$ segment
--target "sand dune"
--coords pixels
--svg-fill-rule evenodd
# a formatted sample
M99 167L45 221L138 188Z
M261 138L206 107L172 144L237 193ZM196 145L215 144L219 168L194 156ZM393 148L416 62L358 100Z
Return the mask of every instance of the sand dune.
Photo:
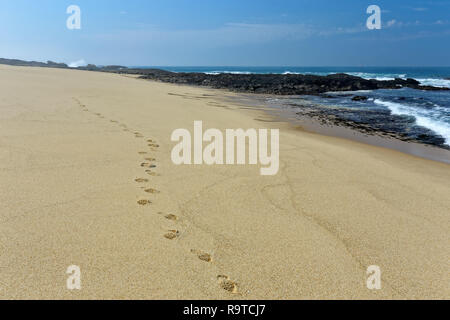
M0 298L93 299L382 299L450 298L450 237L450 165L342 139L307 133L288 124L268 121L266 113L223 101L223 91L150 82L113 74L67 70L0 66ZM275 176L260 176L258 166L177 166L172 163L170 135L175 128L192 129L194 120L202 120L206 128L280 128L280 172ZM368 290L366 286L366 268L376 264L382 269L382 290ZM66 287L66 268L71 265L81 266L82 289L70 291Z

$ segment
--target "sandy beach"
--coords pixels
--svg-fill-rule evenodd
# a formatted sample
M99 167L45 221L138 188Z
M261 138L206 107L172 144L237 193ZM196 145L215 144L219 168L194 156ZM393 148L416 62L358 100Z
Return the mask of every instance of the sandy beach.
M225 91L152 82L118 74L46 68L11 67L1 65L0 73L0 299L425 299L450 299L450 165L363 143L306 132L291 124L271 118L266 112L223 100ZM280 128L280 170L276 176L261 176L257 165L173 165L171 133L178 128L193 130L194 120L202 120L205 128ZM371 265L379 266L382 273L382 290L369 290L366 286L366 268ZM81 270L82 290L68 290L66 268L76 264Z

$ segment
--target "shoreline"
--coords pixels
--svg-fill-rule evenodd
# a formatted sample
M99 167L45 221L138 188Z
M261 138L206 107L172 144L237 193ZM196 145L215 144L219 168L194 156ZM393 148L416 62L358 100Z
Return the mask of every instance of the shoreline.
M422 158L440 162L450 164L450 150L440 147L412 141L403 141L394 135L390 135L382 131L373 130L370 132L364 132L352 127L336 124L329 121L328 123L324 120L320 121L310 116L306 115L299 116L296 111L285 108L278 107L266 101L269 98L275 98L276 96L265 95L263 97L250 94L237 94L239 95L226 100L229 101L236 101L250 107L255 107L255 111L259 109L274 117L274 121L285 121L296 127L300 126L305 131L322 135L341 138L362 143L369 145L386 148ZM305 103L305 105L310 105L310 103Z
M280 299L444 299L449 296L448 247L450 201L449 164L423 159L392 150L340 138L310 133L284 121L275 122L272 116L262 110L223 100L238 95L217 90L146 81L109 73L87 73L76 70L0 66L0 85L4 89L0 103L0 198L4 208L0 213L0 266L0 299L230 299L239 300ZM177 166L171 160L171 133L179 127L191 130L195 120L202 120L206 128L280 128L280 170L276 176L260 176L258 166L247 165L211 166ZM81 268L82 290L71 291L66 289L67 267L75 264ZM366 269L377 264L382 270L382 290L368 291Z

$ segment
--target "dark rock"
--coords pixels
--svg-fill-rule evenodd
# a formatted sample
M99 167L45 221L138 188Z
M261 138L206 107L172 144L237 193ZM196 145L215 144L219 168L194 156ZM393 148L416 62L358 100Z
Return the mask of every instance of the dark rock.
M47 61L47 67L60 68L68 68L68 65L64 63L58 63L51 61Z
M364 96L354 96L352 99L352 101L367 101L368 99L368 97Z
M106 66L101 68L102 71L111 72L116 71L120 71L128 69L127 67L123 66L113 65L109 65L111 66Z
M88 64L87 66L83 68L83 69L91 71L95 71L100 70L96 65L92 64ZM81 68L82 67L78 68L81 69Z
M409 84L416 85L420 85L420 82L414 79L410 78L409 78L405 81Z
M345 74L334 74L326 76L291 74L286 75L276 74L224 74L212 75L200 73L174 73L161 70L151 69L142 70L136 69L128 69L120 72L129 73L140 74L141 78L165 82L205 86L221 89L228 89L232 91L284 95L318 95L333 91L350 91L365 90L388 89L396 89L404 87L425 90L450 90L447 88L438 88L426 86L420 86L416 80L412 79L397 79L388 81L368 80L358 77Z

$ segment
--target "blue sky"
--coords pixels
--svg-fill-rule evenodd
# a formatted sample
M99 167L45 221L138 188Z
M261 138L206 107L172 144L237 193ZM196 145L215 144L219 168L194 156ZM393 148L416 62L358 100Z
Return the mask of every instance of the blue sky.
M450 66L450 0L391 0L385 1L369 0L198 0L0 0L0 57L45 61L51 60L69 63L80 60L101 65L109 64L168 66L239 66L243 65L260 66ZM382 9L382 30L368 30L365 26L368 15L365 10L373 3ZM74 4L81 8L81 30L70 30L66 29L67 7Z

